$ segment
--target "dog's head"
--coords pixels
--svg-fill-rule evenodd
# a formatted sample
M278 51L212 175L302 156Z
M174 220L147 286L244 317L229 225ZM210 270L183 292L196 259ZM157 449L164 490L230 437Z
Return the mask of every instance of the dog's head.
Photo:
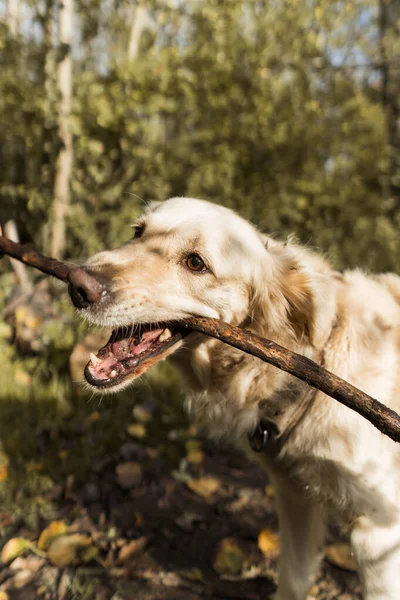
M116 328L110 341L96 356L92 355L85 372L86 379L96 389L119 389L182 345L182 335L177 324L188 316L214 317L237 325L245 324L265 333L287 328L288 335L309 339L310 343L320 345L332 318L326 283L328 268L323 261L298 247L277 242L262 236L253 226L229 209L200 200L184 198L174 198L162 203L152 203L136 223L132 240L115 250L102 252L91 258L84 267L100 282L102 293L92 297L85 288L85 283L71 281L70 292L76 305L91 323Z

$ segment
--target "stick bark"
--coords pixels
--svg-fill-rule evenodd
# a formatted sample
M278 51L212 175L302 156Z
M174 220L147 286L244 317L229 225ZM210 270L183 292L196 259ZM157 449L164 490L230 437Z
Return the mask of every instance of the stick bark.
M193 317L185 320L182 324L182 328L188 331L194 330L224 342L291 374L355 411L366 419L380 431L396 442L400 442L400 416L394 411L311 360L285 348L250 331L229 325L216 319ZM71 269L65 264L55 259L44 256L0 235L0 252L8 255L38 269L43 272L68 283Z

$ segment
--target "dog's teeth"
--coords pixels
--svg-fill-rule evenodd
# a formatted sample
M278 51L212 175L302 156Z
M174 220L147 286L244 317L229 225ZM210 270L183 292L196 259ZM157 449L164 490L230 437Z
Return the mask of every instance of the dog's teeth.
M117 372L114 368L110 373L110 377L113 378L117 375Z
M172 337L172 333L167 327L162 333L159 338L160 343L161 342L165 341L170 338Z
M101 359L98 358L94 353L90 353L90 360L94 366L95 366L100 363L101 363Z

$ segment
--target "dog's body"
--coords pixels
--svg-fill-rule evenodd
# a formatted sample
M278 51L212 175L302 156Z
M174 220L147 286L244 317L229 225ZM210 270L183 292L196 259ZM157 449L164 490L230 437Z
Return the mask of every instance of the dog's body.
M118 250L100 253L88 263L89 270L107 280L107 300L85 309L86 316L97 324L120 327L138 323L170 322L194 315L214 317L249 329L314 360L392 408L400 412L400 277L389 275L369 277L358 271L338 274L321 257L297 245L268 239L230 210L206 202L182 198L151 206L140 223L141 235ZM213 339L194 333L174 346L184 348L172 357L185 376L189 387L188 404L192 413L206 425L212 436L220 437L226 434L248 450L247 437L263 418L277 425L283 441L276 451L267 449L258 456L275 484L280 523L282 547L277 600L305 600L322 552L325 520L332 517L349 528L361 578L365 600L398 600L400 596L400 448L357 414L319 392L310 394L305 384L267 364ZM205 269L197 269L199 257Z

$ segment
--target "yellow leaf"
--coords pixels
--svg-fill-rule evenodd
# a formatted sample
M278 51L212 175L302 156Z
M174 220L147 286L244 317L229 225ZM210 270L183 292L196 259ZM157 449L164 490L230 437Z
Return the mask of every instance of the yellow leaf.
M45 465L44 463L34 462L28 462L30 463L26 463L25 468L27 473L34 472L39 472L44 470L45 469Z
M91 545L81 551L80 556L82 562L87 563L96 558L99 553L99 549L95 546Z
M279 536L275 533L268 529L264 529L259 532L258 538L258 546L265 556L272 558L277 557L279 553L280 549L280 543Z
M135 423L128 426L127 430L129 435L132 437L140 439L144 438L146 435L146 429L143 424L139 423Z
M1 464L0 467L0 483L6 481L8 478L9 473L8 470L8 466L4 464Z
M185 442L185 446L187 453L191 452L191 451L195 450L197 451L202 449L202 442L199 440L194 439L190 439Z
M187 579L191 581L198 581L204 583L206 583L204 576L202 572L199 568L195 567L193 567L193 568L182 571L180 571L180 575Z
M321 20L323 17L324 13L322 8L320 7L316 7L314 11L315 16L318 21L322 21Z
M15 372L15 382L18 384L26 386L31 384L31 376L26 372L18 368Z
M8 466L9 464L9 458L7 454L0 450L0 465L3 465Z
M100 412L96 411L92 413L87 417L87 423L90 424L94 423L100 420L101 418Z
M199 450L191 450L187 455L187 462L191 464L201 464L204 462L204 458L205 456L203 451Z
M268 498L272 498L275 496L275 492L273 487L269 484L266 486L265 487L265 491L266 495Z
M67 525L62 521L54 521L49 524L49 526L43 530L39 538L38 543L38 548L41 550L47 550L53 541L56 538L67 533L68 529Z
M152 416L151 412L144 407L140 405L136 405L133 409L132 413L135 418L142 423L146 423L152 420Z
M131 558L139 553L144 549L148 542L148 538L144 536L137 539L132 540L128 543L122 546L119 552L118 557L117 564L123 564Z
M140 464L134 461L127 461L129 462L122 463L116 466L116 473L117 481L120 486L125 489L129 489L133 487L138 486L141 482L143 477L143 473L142 468Z
M246 556L236 540L233 538L224 538L218 545L216 554L213 564L214 570L220 575L237 575L241 573L246 557Z
M341 543L337 544L333 544L329 546L325 549L325 555L327 560L333 565L346 570L355 572L357 569L357 565L353 555L352 550L349 544Z
M59 567L63 567L81 562L91 543L90 537L88 535L78 534L72 534L68 535L63 535L58 537L53 540L48 550L48 558L51 563Z
M218 479L210 476L206 476L201 478L192 480L187 483L188 486L193 492L202 497L207 498L211 497L220 487L220 483Z
M6 564L9 563L19 556L23 554L28 547L28 541L21 537L17 537L9 540L4 546L1 553L1 558L2 562Z

